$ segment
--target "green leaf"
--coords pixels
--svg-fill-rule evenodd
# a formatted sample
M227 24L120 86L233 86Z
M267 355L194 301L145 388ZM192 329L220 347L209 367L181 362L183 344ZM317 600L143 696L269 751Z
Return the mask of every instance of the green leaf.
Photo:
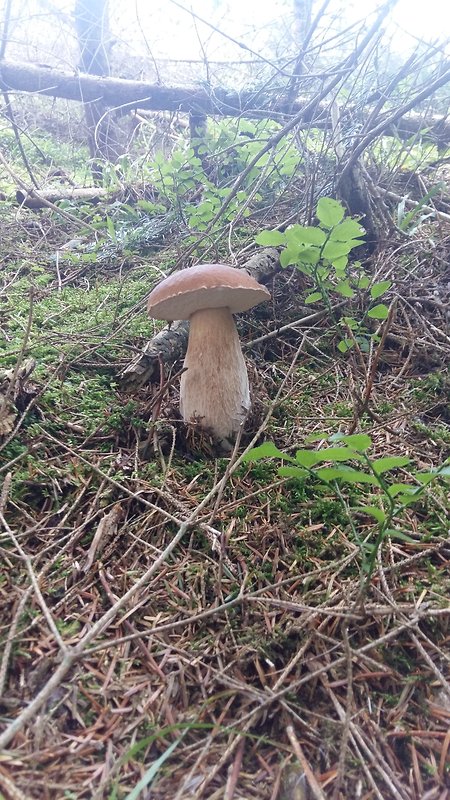
M383 295L392 285L392 281L386 280L387 281L382 281L375 284L371 287L370 292L372 299L377 299Z
M321 460L320 456L320 452L312 450L298 450L295 456L295 460L303 467L311 467L320 462Z
M361 289L367 289L370 284L370 280L368 276L364 275L362 275L358 280L357 286Z
M372 462L372 466L377 475L378 475L396 468L405 466L409 464L411 460L407 457L399 456L393 456L377 459Z
M156 776L160 768L169 757L184 737L187 731L184 731L151 765L146 771L143 776L138 782L131 792L127 794L125 800L137 800L144 789L148 787Z
M350 298L354 297L354 290L350 287L349 282L346 280L340 282L335 286L335 290L340 294L345 297Z
M351 317L345 316L344 315L341 319L340 324L344 323L351 331L356 330L359 328L360 324L358 321Z
M298 261L307 264L316 265L320 259L320 251L317 247L309 246L301 246L301 247L298 251Z
M364 451L368 449L372 446L372 439L368 435L364 434L357 434L347 435L339 433L330 437L331 441L340 441L344 442L347 446L359 451Z
M416 473L415 477L419 482L422 486L425 486L432 482L436 477L436 475L437 474L428 472L429 473Z
M263 231L255 237L256 243L263 246L274 246L274 247L286 244L286 235L280 231L274 230L269 231Z
M328 438L329 434L328 433L323 431L319 431L308 435L306 436L305 441L308 443L310 443L323 440Z
M365 473L361 471L342 467L326 467L316 471L316 474L323 480L327 482L334 480L341 480L347 483L355 484L356 483L366 483L379 487L379 482L375 476Z
M367 353L369 352L370 348L367 335L357 335L355 338L362 352Z
M280 265L284 268L288 266L297 264L298 260L298 247L289 246L281 252L280 257Z
M339 259L343 256L348 254L351 250L353 245L351 242L338 242L328 241L325 245L322 251L322 256L333 264L336 259Z
M390 497L394 498L403 493L409 496L415 493L418 487L415 487L410 484L402 483L395 483L387 487L387 492Z
M418 489L414 494L410 495L403 495L399 494L396 498L396 502L402 507L404 507L412 505L420 500L423 492L422 489Z
M414 543L415 540L406 534L402 532L395 529L388 529L384 532L392 538L396 539L410 543Z
M305 480L305 478L309 476L309 474L307 470L303 468L299 467L280 467L278 470L278 474L282 477L287 477Z
M116 233L114 223L112 219L108 216L106 218L106 224L108 233L111 238L115 243L116 240Z
M359 238L365 235L365 230L358 222L351 218L347 218L333 229L330 234L330 240L345 242Z
M280 451L272 442L268 441L261 444L261 445L251 449L248 453L246 453L242 460L245 462L259 460L267 458L280 458L295 463L295 459L289 456L285 452Z
M345 215L345 208L337 201L330 198L321 198L318 202L316 210L317 217L326 228L332 228L339 224Z
M339 342L337 346L339 351L343 353L345 353L349 350L354 346L354 342L353 340L349 338L345 338Z
M389 310L387 306L383 304L380 304L375 306L368 311L368 317L381 320L387 319L389 312Z
M311 304L317 302L317 301L322 299L322 295L321 292L314 292L306 297L304 302L306 303L304 304Z
M361 457L351 449L347 447L331 447L318 451L318 461L324 461L339 462L354 459L360 460Z
M370 505L372 506L360 506L357 510L361 511L366 514L375 518L379 523L383 523L386 519L386 515L384 511L378 507Z
M294 265L298 271L309 277L313 274L313 270L312 266L305 264L298 263Z
M325 232L321 228L311 226L307 227L299 225L293 225L286 229L286 239L288 243L300 245L303 244L310 244L318 246L322 246L326 240L327 237Z
M419 472L415 474L416 479L423 485L426 485L436 478L442 477L446 478L450 477L450 465L443 465L443 466L423 472Z
M345 275L345 271L348 264L348 259L347 255L344 255L340 257L333 260L333 266L337 274L341 273Z
M436 473L437 477L450 477L450 464L449 464L447 465L446 465L436 469Z

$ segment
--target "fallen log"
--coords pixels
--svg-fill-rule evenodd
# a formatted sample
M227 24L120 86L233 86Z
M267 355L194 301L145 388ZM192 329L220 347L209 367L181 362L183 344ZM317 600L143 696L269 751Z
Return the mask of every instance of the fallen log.
M32 189L28 192L19 188L16 192L16 199L19 204L27 208L34 209L46 207L48 202L55 203L62 200L69 200L89 202L95 204L107 196L107 192L104 188L96 187L79 188L73 187L58 187L40 189L36 194Z
M193 86L169 86L109 77L100 77L78 72L64 72L48 66L4 60L0 62L0 81L5 90L31 92L85 103L99 101L106 107L113 108L122 107L120 113L137 109L188 113L192 112L224 117L275 118L296 115L305 107L305 114L298 124L298 128L311 126L323 129L333 128L329 101L324 101L311 104L311 98L300 97L293 103L282 97L277 99L271 91L263 92L259 89L241 92L229 91L220 87L212 88ZM403 138L415 133L423 132L423 137L445 145L450 141L450 123L446 116L422 115L407 108L395 124L389 121L393 109L386 112L387 120L383 134ZM344 126L346 118L354 125L355 120L363 119L360 109L348 105L340 123ZM445 73L440 79L442 86L449 79Z
M161 366L169 367L184 357L187 346L189 331L189 321L177 321L157 334L143 347L142 351L122 371L119 376L125 391L135 391L148 383L157 383L159 379ZM263 284L269 280L280 268L278 251L274 248L259 249L242 267L258 281Z

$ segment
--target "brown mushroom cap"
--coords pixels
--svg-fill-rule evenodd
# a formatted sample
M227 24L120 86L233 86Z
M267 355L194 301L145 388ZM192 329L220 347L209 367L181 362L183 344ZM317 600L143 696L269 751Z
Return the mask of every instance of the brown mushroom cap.
M270 298L270 293L251 276L243 270L238 269L222 264L201 264L172 274L155 287L148 298L148 312L151 317L168 321L189 319L192 314L200 310L228 307L232 313L242 312Z

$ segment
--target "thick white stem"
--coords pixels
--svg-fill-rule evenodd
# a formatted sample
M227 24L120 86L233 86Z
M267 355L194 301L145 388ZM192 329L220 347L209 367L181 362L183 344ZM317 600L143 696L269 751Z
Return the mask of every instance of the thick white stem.
M184 364L186 369L181 378L180 409L185 422L197 420L203 428L210 429L218 439L232 438L237 432L250 406L250 397L247 371L244 360L234 319L228 307L198 311L191 315L188 347Z

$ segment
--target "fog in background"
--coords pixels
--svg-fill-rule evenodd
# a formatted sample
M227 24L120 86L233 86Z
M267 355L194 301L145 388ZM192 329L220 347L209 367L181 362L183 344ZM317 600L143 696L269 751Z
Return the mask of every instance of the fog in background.
M216 62L232 62L222 74L220 68L214 72L217 81L238 88L251 78L256 82L262 78L260 57L285 65L296 55L301 32L295 18L293 0L276 0L270 3L253 0L198 0L186 6L169 0L159 2L110 0L109 7L110 40L107 44L112 74L134 79L187 82L205 81L211 77L207 65ZM72 17L73 2L38 0L14 0L12 7L5 58L35 62L71 71L77 65L78 51ZM445 36L450 30L450 4L443 4L441 0L430 0L425 4L416 0L401 0L392 11L384 33L383 46L394 53L408 53L424 41L439 41L441 49L447 47ZM332 36L349 28L348 47L354 47L355 31L377 6L369 0L362 8L360 3L330 2L318 28L327 44L323 51L332 59L334 43ZM4 20L6 0L0 2L0 19ZM312 13L313 17L320 8L321 3L314 3Z

